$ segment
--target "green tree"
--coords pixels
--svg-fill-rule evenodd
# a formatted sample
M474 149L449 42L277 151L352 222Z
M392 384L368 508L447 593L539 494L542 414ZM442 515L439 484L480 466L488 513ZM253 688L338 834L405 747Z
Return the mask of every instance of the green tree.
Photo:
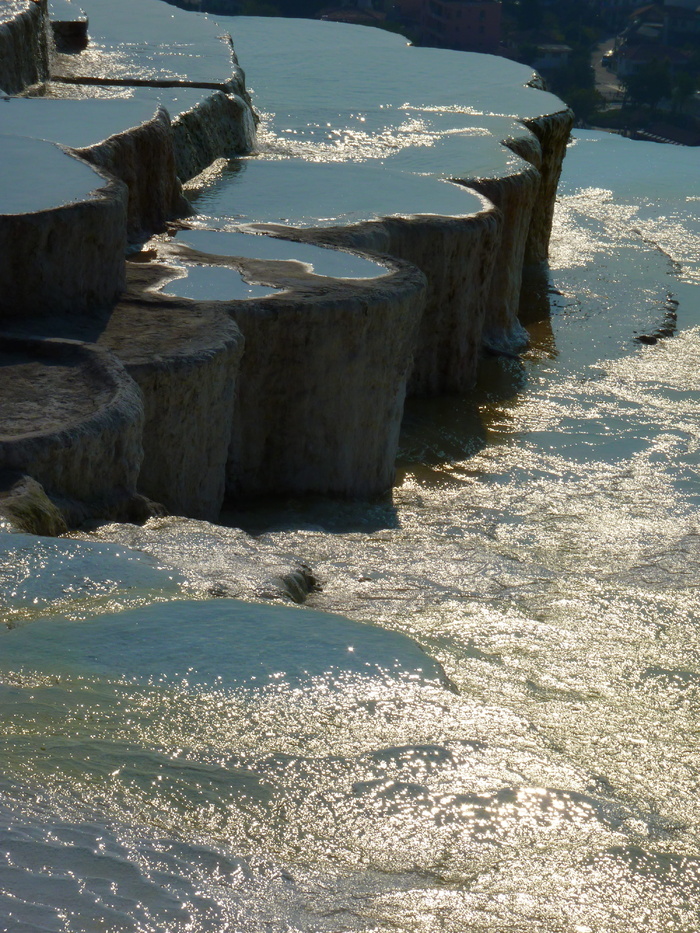
M577 88L570 91L565 97L566 102L573 111L577 119L586 122L590 120L592 116L602 104L604 102L602 97L597 90L590 88Z
M640 67L634 74L624 77L622 80L627 96L632 102L654 110L662 99L672 97L672 84L669 66L667 61L655 60Z
M674 113L682 113L685 109L688 102L698 88L698 81L697 76L685 71L679 71L675 76L673 80L672 97L672 108Z
M519 28L523 30L538 29L542 23L543 15L539 0L521 0L518 4L516 12Z

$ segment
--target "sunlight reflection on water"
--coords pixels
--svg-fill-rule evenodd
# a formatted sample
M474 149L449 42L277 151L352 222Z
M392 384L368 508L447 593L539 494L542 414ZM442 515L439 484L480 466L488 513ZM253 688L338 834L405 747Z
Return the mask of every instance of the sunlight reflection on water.
M648 180L674 159L687 172L698 155L583 133L567 159L556 220L547 318L534 314L532 346L523 360L486 360L473 398L409 405L399 484L391 500L376 503L276 502L235 516L255 537L185 520L180 545L170 523L120 532L157 557L151 562L118 545L90 553L114 528L94 532L91 545L66 542L33 544L15 577L9 609L32 617L69 613L73 597L82 605L79 617L125 625L103 649L77 638L81 664L70 671L57 662L71 638L6 669L0 680L4 770L0 780L0 818L7 843L0 855L0 904L19 929L404 931L691 931L699 926L700 866L696 740L700 713L700 528L698 521L700 310L697 289L697 220L680 169L655 201ZM251 690L212 672L229 657L252 677L246 649L199 618L209 604L195 602L188 635L206 634L207 675L197 680L192 649L161 633L175 602L143 611L166 619L155 642L129 621L148 602L182 597L202 570L223 578L244 550L305 558L323 584L308 605L343 613L343 664L313 643L331 635L327 616L292 610L284 637L267 642L253 623L246 638L272 655L265 689ZM670 291L678 303L676 333L647 347L634 341L663 319ZM366 644L367 673L359 671L362 627L357 622L381 623L377 645ZM403 666L381 660L384 641L402 647ZM102 617L110 598L132 613ZM609 178L623 150L628 168ZM454 690L437 675L441 664Z

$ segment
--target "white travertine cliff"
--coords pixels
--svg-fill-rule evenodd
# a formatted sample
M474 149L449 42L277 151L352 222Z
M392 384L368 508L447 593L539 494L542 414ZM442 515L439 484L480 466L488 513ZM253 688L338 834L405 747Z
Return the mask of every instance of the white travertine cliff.
M11 94L20 92L29 85L45 80L48 74L48 52L46 40L46 0L4 0L0 10L0 87L5 92Z
M18 208L12 184L0 175L0 285L0 316L11 340L68 337L116 354L145 411L140 467L120 480L103 471L126 495L145 494L175 512L214 519L224 499L291 491L373 496L390 487L405 394L465 393L474 381L483 345L510 353L527 339L517 315L523 271L545 262L554 198L572 115L559 100L533 87L529 69L498 58L408 47L402 38L376 30L319 22L224 16L220 24L154 0L84 0L71 31L65 3L58 35L73 48L49 54L45 5L12 0L10 14L0 25L0 47L15 49L0 74L0 85L15 95L0 112L0 127L17 151L12 170L21 174L21 152L42 152L55 162L43 178L58 195L55 204L41 186ZM38 468L39 454L0 463L38 478L54 498L82 496L69 476L98 470L94 442L87 449L80 429L66 433L62 458L81 467L56 474ZM198 213L174 244L163 234L125 264L126 240L137 245L174 218L190 215ZM256 64L253 85L258 123L229 34L246 61ZM95 179L86 191L68 182L75 165ZM51 399L34 394L37 417L51 408ZM329 254L343 257L332 272L318 272ZM82 498L109 500L85 480ZM367 264L362 278L348 271L353 262ZM10 419L7 443L19 429Z
M226 311L148 294L159 271L155 264L129 264L128 287L97 339L98 345L113 351L142 392L145 415L143 438L144 456L138 480L138 490L173 512L210 520L217 518L224 500L226 471L244 339L234 320Z
M138 388L113 355L89 344L55 339L25 339L0 336L0 459L3 468L29 474L49 490L94 505L99 512L113 504L118 508L133 495L142 461L143 401Z
M128 190L121 181L102 172L44 140L0 134L0 145L3 155L0 198L0 321L22 321L41 314L91 315L111 305L123 288Z

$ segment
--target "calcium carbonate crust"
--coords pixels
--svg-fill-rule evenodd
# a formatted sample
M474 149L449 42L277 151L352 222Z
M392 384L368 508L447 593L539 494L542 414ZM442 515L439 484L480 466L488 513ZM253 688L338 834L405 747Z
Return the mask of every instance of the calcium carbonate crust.
M227 496L230 500L279 492L374 496L390 488L405 395L469 391L483 343L509 352L526 338L516 316L523 268L540 266L546 259L555 193L573 115L567 110L523 121L523 132L502 142L525 161L519 169L506 177L453 179L477 192L482 208L462 217L406 216L313 230L259 227L257 232L371 255L386 271L372 280L322 280L295 264L200 255L160 243L156 262L128 263L128 288L124 255L127 238L138 239L188 211L180 187L222 155L251 150L256 125L243 75L231 45L231 79L171 122L166 110L159 107L150 120L73 153L96 168L100 182L87 200L25 215L0 215L2 316L16 334L3 337L4 367L1 376L10 382L30 357L38 365L62 359L102 401L97 407L79 401L57 382L36 407L51 411L50 423L25 432L19 424L0 438L0 466L15 471L13 488L36 498L37 490L15 476L28 474L48 491L53 501L79 500L87 505L82 514L105 514L105 503L134 501L139 490L174 512L214 520ZM12 94L48 77L44 2L13 0L0 23L0 85ZM279 291L266 298L222 302L170 298L158 290L179 260L228 265ZM61 81L108 83L98 72L81 76L78 58L73 75L62 74ZM60 531L62 522L46 519L46 526Z

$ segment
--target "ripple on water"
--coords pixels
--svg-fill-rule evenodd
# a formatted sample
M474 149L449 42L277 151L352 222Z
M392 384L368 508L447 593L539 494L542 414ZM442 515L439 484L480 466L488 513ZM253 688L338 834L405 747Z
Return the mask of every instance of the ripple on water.
M43 671L31 626L0 637L0 654L13 637L27 638L26 670L4 674L0 707L4 769L0 781L0 816L8 843L0 854L1 909L26 929L81 930L109 922L113 929L290 931L385 930L567 933L698 930L698 684L700 677L698 520L697 300L691 286L692 257L663 239L637 189L619 198L606 164L608 140L595 136L588 165L578 144L567 156L554 252L552 319L533 328L533 351L522 361L494 362L500 375L435 420L423 443L417 405L400 488L381 503L279 503L246 516L256 535L178 519L160 525L162 557L209 582L232 577L231 551L280 563L291 553L308 561L324 585L309 601L416 639L431 654L383 652L372 641L313 642L324 615L292 614L292 635L264 643L262 627L249 626L246 644L273 663L266 689L237 688L235 656L229 685L211 678L223 644L196 612L207 677L192 676L201 659L192 648L180 658L166 625L155 625L157 652L113 631L92 660L85 640L75 639L80 662L72 673L51 666L70 643L55 643ZM663 311L668 290L679 297L677 337L642 348L631 338ZM366 672L308 666L323 656L331 663L350 645L366 645ZM638 146L656 174L662 152L670 187L676 148ZM158 528L117 532L158 554ZM20 579L52 565L19 559ZM580 256L560 246L583 229ZM434 663L440 663L460 692L445 690ZM61 594L50 587L43 612L60 605ZM580 195L592 181L614 197ZM123 585L128 565L108 574ZM675 212L691 233L697 220ZM429 468L415 463L429 449Z
M288 687L313 678L328 678L331 686L335 677L384 677L447 685L447 680L440 667L406 636L328 614L221 599L210 601L172 601L83 621L44 620L3 635L1 666L7 671L29 665L45 673L99 674L107 676L204 686L212 684L225 688L259 687L282 681Z
M119 545L108 543L90 543L20 534L0 532L0 607L4 623L17 626L54 613L65 613L72 618L84 618L96 613L146 604L155 600L170 600L182 591L184 580L178 571L162 566L159 561Z

